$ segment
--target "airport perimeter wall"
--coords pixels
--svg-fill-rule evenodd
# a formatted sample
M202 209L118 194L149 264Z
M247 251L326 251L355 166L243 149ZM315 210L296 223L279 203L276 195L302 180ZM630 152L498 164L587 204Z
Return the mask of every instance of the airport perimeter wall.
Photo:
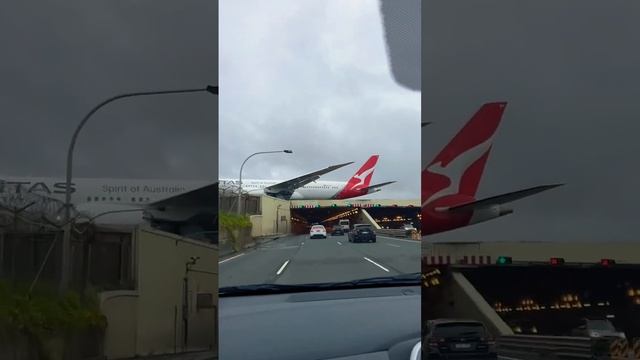
M249 215L252 226L248 232L244 231L240 231L237 235L238 238L235 245L225 232L221 230L219 240L221 257L229 255L257 245L261 241L279 236L283 236L291 232L291 221L290 202L288 201L262 195L256 203L259 204L259 214Z
M100 293L100 306L108 321L104 341L104 354L107 359L114 359L202 350L217 350L217 325L218 251L216 246L144 227L136 230L133 235L134 260L132 264L135 277L135 290L108 291ZM186 266L193 258L199 258L192 266Z

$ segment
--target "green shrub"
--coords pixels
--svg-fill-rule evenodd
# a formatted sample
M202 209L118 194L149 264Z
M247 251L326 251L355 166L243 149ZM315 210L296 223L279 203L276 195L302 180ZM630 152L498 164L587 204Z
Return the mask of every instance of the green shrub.
M71 291L60 297L51 287L41 286L29 294L26 285L11 285L0 280L0 334L7 336L23 335L35 341L40 349L50 339L56 337L64 337L70 334L91 330L104 330L107 325L106 318L100 311L96 294L81 294Z
M219 217L219 223L222 229L227 232L227 233L234 242L236 239L235 233L240 230L246 228L251 228L252 224L248 216L244 215L240 215L229 213L221 213Z

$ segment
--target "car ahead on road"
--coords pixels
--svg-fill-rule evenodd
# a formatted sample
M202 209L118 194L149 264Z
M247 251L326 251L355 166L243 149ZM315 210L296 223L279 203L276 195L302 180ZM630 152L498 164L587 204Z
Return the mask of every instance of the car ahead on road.
M332 229L331 235L334 236L340 236L344 235L344 230L339 226L334 226Z
M376 235L374 231L372 226L368 224L354 224L353 229L349 232L348 237L349 242L376 242Z
M482 322L471 320L438 319L436 320L430 320L427 322L422 345L422 353L425 354L427 359L497 359L497 354L495 343Z
M326 230L324 226L322 225L313 225L310 230L310 237L311 239L318 238L326 238L327 236Z
M572 330L571 334L574 336L596 338L621 339L626 339L625 333L617 330L609 320L605 318L585 318L581 320L581 325Z

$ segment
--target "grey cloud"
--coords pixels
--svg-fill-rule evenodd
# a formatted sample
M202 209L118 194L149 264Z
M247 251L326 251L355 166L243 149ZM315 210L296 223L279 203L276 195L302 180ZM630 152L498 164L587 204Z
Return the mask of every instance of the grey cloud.
M0 16L0 40L4 46L3 56L0 60L1 90L0 106L4 127L0 137L1 174L17 176L35 175L59 177L63 175L67 146L74 128L87 111L99 102L118 93L147 90L202 87L206 84L217 84L217 1L193 0L175 2L159 0L127 2L100 1L44 2L13 2L4 6ZM77 144L75 172L76 176L142 178L186 178L217 179L217 98L210 95L196 94L124 100L104 107L84 129Z
M468 119L483 102L501 100L509 102L481 183L478 197L484 197L543 183L567 182L567 186L514 203L515 214L465 229L434 236L433 240L612 240L637 240L635 229L638 193L636 187L640 179L640 173L635 165L640 148L638 140L640 104L637 100L637 89L640 82L640 52L635 44L640 27L640 3L620 1L514 2L492 0L481 3L458 1L424 3L423 32L423 120L435 122L423 131L423 162L429 161Z
M295 154L264 155L250 160L245 167L242 177L284 179L343 162L354 161L354 164L324 176L325 180L347 180L372 153L381 155L374 177L375 182L399 180L373 196L379 198L417 198L419 193L419 94L405 89L394 82L387 62L378 1L351 3L321 0L304 2L278 1L276 6L265 8L257 0L221 3L221 85L225 92L221 96L220 147L220 176L236 178L243 158L256 151L291 148ZM291 9L288 13L274 9ZM261 19L253 21L259 11Z

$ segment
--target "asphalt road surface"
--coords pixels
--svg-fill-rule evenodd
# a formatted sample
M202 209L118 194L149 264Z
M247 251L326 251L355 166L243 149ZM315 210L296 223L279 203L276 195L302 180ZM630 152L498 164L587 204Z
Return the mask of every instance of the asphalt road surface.
M379 236L376 243L349 243L346 236L329 236L325 239L309 239L308 235L286 236L261 245L254 249L228 257L219 262L219 275L220 287L240 285L250 285L270 283L275 284L302 284L343 281L420 272L421 250L420 241Z

